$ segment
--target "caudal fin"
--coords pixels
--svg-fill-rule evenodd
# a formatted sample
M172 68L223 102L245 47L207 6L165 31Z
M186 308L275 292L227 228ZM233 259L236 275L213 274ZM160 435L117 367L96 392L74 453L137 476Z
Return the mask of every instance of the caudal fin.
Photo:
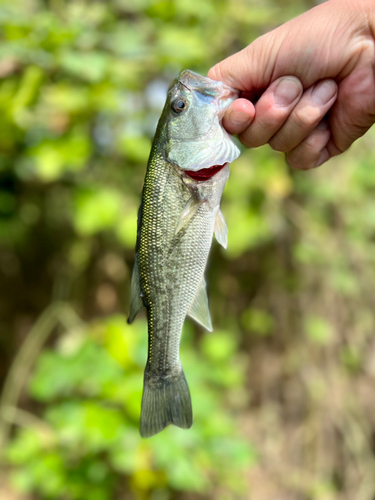
M192 424L192 410L190 394L186 379L182 369L177 375L156 378L150 377L146 366L144 381L144 387L142 400L141 419L140 433L143 438L150 437L160 432L170 423L182 428L190 428Z

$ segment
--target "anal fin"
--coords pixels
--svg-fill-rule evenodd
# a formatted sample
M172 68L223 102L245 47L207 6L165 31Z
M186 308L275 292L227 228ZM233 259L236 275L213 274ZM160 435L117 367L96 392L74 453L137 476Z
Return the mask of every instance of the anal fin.
M206 289L206 283L204 277L203 277L193 301L189 311L188 312L188 316L189 316L200 324L209 331L212 331L212 326L210 314L208 305L208 301Z

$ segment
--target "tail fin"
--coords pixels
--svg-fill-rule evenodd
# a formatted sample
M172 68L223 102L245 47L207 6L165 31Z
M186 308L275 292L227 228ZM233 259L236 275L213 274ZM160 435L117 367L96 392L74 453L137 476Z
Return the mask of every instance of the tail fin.
M142 401L141 420L140 433L143 438L150 437L160 432L170 423L182 428L190 428L192 424L192 410L190 394L186 379L182 367L177 375L154 378L148 374L148 370L146 366L144 381L144 387Z

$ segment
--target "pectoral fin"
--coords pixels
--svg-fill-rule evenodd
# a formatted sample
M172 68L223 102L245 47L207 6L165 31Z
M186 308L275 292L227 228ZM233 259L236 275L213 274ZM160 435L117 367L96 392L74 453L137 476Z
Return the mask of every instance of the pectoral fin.
M134 264L132 276L131 281L131 292L130 307L130 311L128 319L129 324L133 322L135 318L138 314L144 307L140 285L140 279L137 258Z
M192 218L195 214L199 208L203 201L203 200L194 194L188 201L185 206L182 212L178 223L177 226L175 234L177 234Z
M188 313L189 316L200 324L209 331L212 331L212 326L208 304L208 300L207 296L205 279L203 277L201 282Z
M219 208L215 221L215 226L214 228L215 236L219 244L223 246L226 250L227 247L228 239L228 231L226 223L223 215L220 209Z

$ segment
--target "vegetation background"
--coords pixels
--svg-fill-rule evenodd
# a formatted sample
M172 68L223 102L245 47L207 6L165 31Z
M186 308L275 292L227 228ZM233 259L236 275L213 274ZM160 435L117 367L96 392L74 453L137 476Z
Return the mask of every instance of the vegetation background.
M172 427L150 440L141 440L138 429L147 339L145 316L130 326L126 324L136 230L136 216L151 141L170 81L185 67L203 74L216 62L248 45L255 38L313 6L314 1L290 0L71 0L0 0L0 284L0 500L200 500L204 499L305 500L375 500L375 209L374 134L372 130L347 153L314 172L291 172L281 156L267 147L246 151L233 165L222 206L229 228L229 249L224 251L214 242L207 273L214 334L207 334L188 320L183 335L182 358L192 395L196 423L189 432Z

